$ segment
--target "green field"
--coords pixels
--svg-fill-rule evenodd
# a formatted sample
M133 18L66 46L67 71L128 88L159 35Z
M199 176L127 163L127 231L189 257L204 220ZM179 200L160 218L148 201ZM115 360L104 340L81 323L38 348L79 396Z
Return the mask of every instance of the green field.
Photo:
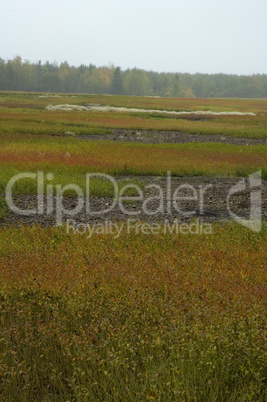
M43 94L1 92L0 98L0 400L7 401L215 401L264 401L266 382L265 364L266 358L266 259L267 229L265 221L259 234L233 222L213 223L211 234L190 234L165 233L163 227L155 234L122 231L119 237L100 233L89 238L84 234L67 233L66 228L12 225L5 221L8 214L4 199L6 185L14 175L24 172L54 173L54 185L74 183L84 189L85 175L90 172L107 173L117 178L121 187L131 182L143 188L146 176L165 176L169 170L173 176L233 177L241 178L261 169L263 179L267 178L267 145L239 145L215 143L153 144L107 141L104 136L114 129L145 130L170 130L200 134L218 134L235 138L267 139L267 100L235 99L194 100L113 96L79 95L47 96ZM46 105L66 104L93 104L163 110L188 111L199 110L253 112L257 116L215 116L199 120L158 114L125 112L47 111ZM113 196L113 187L96 178L92 187L92 195L100 198ZM25 179L14 188L15 194L36 194L37 188L32 181ZM77 134L102 134L102 141L86 141L76 138Z
M224 226L214 225L214 235L200 236L157 235L153 238L145 235L125 234L118 239L99 235L89 240L84 236L67 236L64 230L32 228L2 229L0 236L1 326L1 395L3 400L14 400L18 394L21 400L160 400L203 400L208 401L243 400L264 400L264 287L267 229L256 235L239 226L229 224Z
M0 117L1 121L0 132L4 133L49 134L63 134L67 132L73 132L77 134L91 134L95 132L104 133L108 130L114 128L150 130L174 130L196 134L216 134L226 136L256 138L267 138L267 123L266 100L221 99L205 100L197 99L191 100L183 99L130 97L122 96L72 95L58 95L50 97L39 97L44 95L37 94L9 93L1 92L0 97ZM116 106L120 107L192 112L197 111L231 112L235 111L245 113L255 113L257 116L212 116L203 120L192 121L186 116L177 116L149 113L141 114L130 112L113 113L109 112L82 112L78 111L66 112L45 110L45 106L62 104L83 105L94 104Z

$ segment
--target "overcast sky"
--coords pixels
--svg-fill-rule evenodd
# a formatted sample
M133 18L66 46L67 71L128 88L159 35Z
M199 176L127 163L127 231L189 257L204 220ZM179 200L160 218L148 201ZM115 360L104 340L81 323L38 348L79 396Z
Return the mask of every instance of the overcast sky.
M70 65L93 64L100 66L113 64L124 69L136 67L160 72L219 73L246 75L261 73L267 73L267 0L57 0L0 0L0 57L6 61L18 55L33 62L41 61L58 62L68 61Z

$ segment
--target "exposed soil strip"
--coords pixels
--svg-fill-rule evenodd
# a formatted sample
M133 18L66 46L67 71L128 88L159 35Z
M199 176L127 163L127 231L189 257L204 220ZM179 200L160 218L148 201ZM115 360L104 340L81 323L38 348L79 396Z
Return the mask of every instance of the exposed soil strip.
M94 197L90 198L90 213L86 212L85 199L82 199L84 206L76 216L64 215L62 220L66 222L69 218L77 223L87 224L102 223L108 221L120 221L128 219L153 223L161 223L178 221L185 222L199 218L204 222L210 223L216 221L233 219L231 213L245 219L249 219L250 213L250 195L249 191L233 194L229 200L229 209L227 205L227 196L230 188L238 182L240 178L179 177L171 177L171 187L168 187L167 177L137 177L144 182L145 186L143 190L143 201L125 202L123 211L118 202L111 208L114 199L103 197L98 198ZM2 225L39 224L44 227L56 225L56 206L57 200L54 196L50 201L54 206L52 213L39 215L25 216L16 214L10 211L7 216L1 223ZM37 195L18 195L13 198L20 209L31 209L37 207ZM262 190L261 199L262 219L267 221L267 181L262 179ZM66 210L73 210L77 204L77 198L65 197L62 202ZM160 199L154 198L160 195L156 185L161 187L163 196L163 207L160 211ZM180 185L189 185L195 189L193 194L189 187L181 188ZM180 186L178 197L176 204L174 194ZM47 211L47 201L45 198L44 211ZM185 200L184 197L191 197L191 200ZM204 201L201 205L201 196ZM106 209L110 211L102 212Z
M239 138L227 136L216 135L192 134L184 132L168 131L151 131L135 130L113 129L111 134L97 135L76 135L77 138L85 140L100 140L123 141L144 143L151 144L174 143L205 143L212 142L229 144L236 145L267 145L267 139L263 138L262 139L246 138Z

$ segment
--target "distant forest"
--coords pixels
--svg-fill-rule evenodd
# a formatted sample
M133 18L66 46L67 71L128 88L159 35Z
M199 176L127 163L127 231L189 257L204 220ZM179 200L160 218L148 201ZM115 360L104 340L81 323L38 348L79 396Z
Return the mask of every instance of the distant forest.
M6 61L0 58L0 90L47 92L106 94L145 96L178 97L189 98L225 97L230 98L267 98L267 74L257 74L250 76L227 75L221 73L217 74L161 73L134 68L122 71L120 67L111 66L98 67L92 64L76 66L70 66L67 61L60 64L47 62L42 64L41 60L34 64L18 56L13 59Z

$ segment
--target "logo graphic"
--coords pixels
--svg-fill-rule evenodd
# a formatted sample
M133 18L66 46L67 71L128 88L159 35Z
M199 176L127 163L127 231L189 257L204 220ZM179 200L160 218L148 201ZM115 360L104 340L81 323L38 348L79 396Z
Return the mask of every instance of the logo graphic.
M190 184L180 183L179 187L173 188L171 172L168 172L164 186L155 183L146 185L144 189L135 184L128 183L121 188L114 178L108 175L100 173L86 173L84 186L80 187L73 183L64 185L53 183L54 177L52 173L46 173L39 171L35 173L28 172L20 173L11 178L6 187L6 192L5 196L7 205L14 214L26 216L39 215L55 216L57 226L61 226L67 218L74 218L81 213L89 217L104 216L114 210L128 218L143 215L152 217L157 214L165 214L169 216L177 215L181 218L187 218L200 216L205 218L205 193L212 188L214 184L206 184L195 187ZM248 177L240 179L236 184L231 187L224 201L227 207L230 218L254 232L260 232L262 228L262 180L261 169ZM20 204L13 197L17 183L24 179L31 180L37 191L37 195L35 207L22 209ZM114 193L109 202L97 209L92 201L91 188L95 179L107 180ZM237 195L239 200L241 192L250 199L250 205L240 217L234 208L231 198ZM64 194L70 191L75 194L70 209L64 203ZM134 209L130 207L132 201L137 202ZM127 190L131 190L134 195L127 195ZM146 195L144 190L154 190L150 193ZM79 228L85 228L81 224Z
M261 220L262 213L261 190L262 181L261 178L261 169L249 176L248 180L250 192L250 214L249 219L246 219L237 215L231 211L230 202L231 196L235 194L240 192L244 192L247 188L245 179L241 180L230 189L227 198L227 205L228 211L231 217L237 222L255 232L260 232L262 227L262 218Z

